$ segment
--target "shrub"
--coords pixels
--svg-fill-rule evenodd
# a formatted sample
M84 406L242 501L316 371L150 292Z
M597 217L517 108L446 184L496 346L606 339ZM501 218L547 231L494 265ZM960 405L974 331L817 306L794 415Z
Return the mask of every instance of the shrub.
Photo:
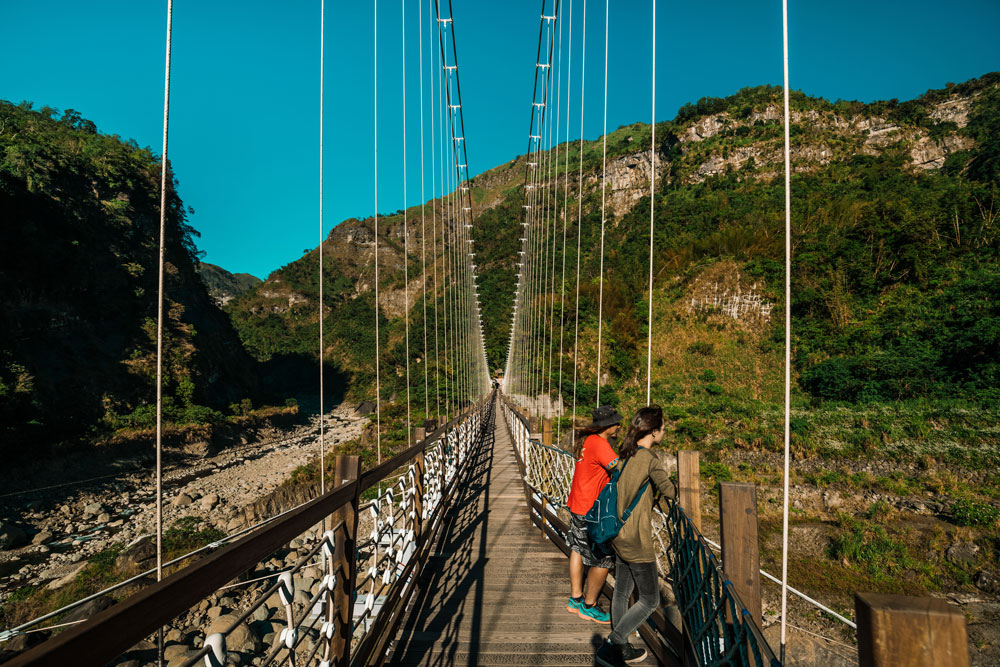
M705 390L708 394L713 395L719 395L723 393L723 388L717 384L711 383L706 385L705 386Z
M955 502L951 508L951 518L953 523L960 526L990 526L995 524L1000 516L1000 510L990 504L962 499Z
M728 465L718 462L710 462L700 464L700 474L703 476L713 478L718 482L732 481L732 472Z
M704 439L707 435L707 427L699 421L694 419L684 419L676 426L675 431L678 435L685 437L693 441L699 441Z
M714 343L699 341L688 346L687 353L696 354L703 356L712 356L714 353Z

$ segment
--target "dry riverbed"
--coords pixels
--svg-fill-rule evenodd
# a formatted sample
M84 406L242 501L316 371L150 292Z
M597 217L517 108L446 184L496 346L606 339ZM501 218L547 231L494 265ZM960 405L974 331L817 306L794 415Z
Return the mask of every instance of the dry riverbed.
M28 585L56 590L71 583L90 557L114 544L128 545L155 532L155 488L151 473L144 471L120 476L80 487L10 497L0 500L0 548L0 574L0 603ZM198 517L204 527L213 527L228 534L239 527L241 510L280 485L295 468L318 456L319 417L313 417L310 423L259 441L228 448L215 455L166 466L164 474L163 528L167 528L183 517ZM326 441L329 446L358 436L367 418L357 416L350 405L343 404L326 414Z

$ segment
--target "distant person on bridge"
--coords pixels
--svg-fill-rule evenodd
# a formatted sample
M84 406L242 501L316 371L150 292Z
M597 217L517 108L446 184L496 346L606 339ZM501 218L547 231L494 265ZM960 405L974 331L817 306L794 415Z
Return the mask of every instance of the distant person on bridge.
M622 417L613 407L605 405L594 409L592 423L576 431L574 449L576 461L571 488L567 501L571 514L571 524L567 542L572 549L569 562L571 594L567 604L567 611L578 613L583 618L604 624L612 622L609 614L598 607L597 600L614 560L613 556L593 554L589 541L584 516L589 511L609 478L608 470L616 464L619 458L607 440L617 434ZM591 568L587 575L586 594L584 598L584 566Z
M653 444L661 442L664 436L662 409L655 404L640 409L633 418L619 449L618 512L620 517L641 490L643 494L612 543L616 553L615 584L611 607L612 631L597 655L599 663L613 666L644 659L647 651L630 646L628 639L659 605L658 572L652 530L653 493L643 488L648 480L662 496L672 499L676 497L676 491L660 461L650 450ZM637 603L628 608L629 598L637 588Z

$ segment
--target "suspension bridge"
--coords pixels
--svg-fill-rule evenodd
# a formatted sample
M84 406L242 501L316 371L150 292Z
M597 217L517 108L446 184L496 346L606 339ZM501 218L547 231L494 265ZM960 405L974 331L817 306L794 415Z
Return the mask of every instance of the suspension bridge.
M569 110L561 109L561 77L572 78L572 18L563 50L565 13L574 11L574 0L542 0L531 106L521 219L509 223L523 227L507 361L502 380L494 387L486 354L473 245L476 227L471 192L455 24L450 2L407 3L420 12L421 59L426 37L435 74L431 93L432 193L442 192L441 209L420 220L423 322L434 321L432 341L423 326L423 356L452 371L431 376L424 364L424 414L441 417L418 425L411 417L409 289L406 297L406 441L402 451L383 459L382 373L378 316L373 323L376 466L362 471L358 456L337 455L333 480L321 470L320 496L169 563L163 563L161 540L160 404L158 400L157 559L155 582L92 617L59 624L60 617L87 599L2 633L0 640L45 629L61 630L50 639L10 659L10 666L43 665L167 664L171 667L254 665L591 665L606 629L566 611L569 512L566 505L575 458L564 449L554 401L572 381L572 420L577 420L577 385L593 381L600 404L600 381L562 372L563 353L579 354L579 321L568 341L566 273L567 219L582 219L582 196L570 207ZM780 577L760 570L753 486L720 484L721 545L703 536L697 452L677 452L678 500L656 507L654 524L661 605L638 630L648 665L779 665L786 662L786 595L795 595L857 630L859 661L865 665L968 664L963 618L940 601L858 593L856 618L851 620L787 585L789 324L790 288L786 281L786 387L783 551ZM781 586L780 636L769 641L762 628L761 578ZM161 191L166 194L172 4L168 3ZM650 296L653 278L653 207L657 164L654 93L650 155ZM787 41L785 18L786 260L790 262ZM204 627L193 626L197 609L224 601L227 609ZM161 387L163 285L162 217L157 385ZM601 279L599 308L602 303L606 189L601 180ZM374 256L376 303L379 289L379 219L376 214ZM320 271L323 275L322 163L320 159ZM605 1L605 138L609 3ZM651 404L651 338L647 348L646 399ZM598 310L597 373L601 374L602 316ZM403 257L413 255L404 211ZM320 151L322 156L323 72L320 63ZM328 446L321 426L316 449L324 461ZM378 29L375 23L373 70L378 77ZM655 10L653 1L653 82L655 91ZM424 80L420 79L421 122L424 126ZM379 207L375 134L375 211ZM587 0L576 0L586 26ZM325 350L320 307L319 351ZM578 305L580 280L578 259L575 280ZM614 577L601 593L610 597ZM583 149L577 166L582 184Z

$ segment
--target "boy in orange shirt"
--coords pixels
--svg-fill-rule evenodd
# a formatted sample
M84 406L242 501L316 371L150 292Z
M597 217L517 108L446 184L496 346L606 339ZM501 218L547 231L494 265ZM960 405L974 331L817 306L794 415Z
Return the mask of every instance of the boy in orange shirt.
M593 553L589 544L584 516L594 504L600 492L609 480L608 470L616 465L618 457L607 440L617 434L622 417L613 407L604 405L597 408L592 412L593 422L589 425L577 430L574 449L576 461L573 479L567 503L571 513L570 529L567 538L571 551L569 565L571 585L571 595L567 604L567 611L578 613L581 617L603 624L610 624L610 615L597 606L597 600L610 568L614 565L614 556L600 556ZM591 568L587 574L586 593L584 598L584 566Z

